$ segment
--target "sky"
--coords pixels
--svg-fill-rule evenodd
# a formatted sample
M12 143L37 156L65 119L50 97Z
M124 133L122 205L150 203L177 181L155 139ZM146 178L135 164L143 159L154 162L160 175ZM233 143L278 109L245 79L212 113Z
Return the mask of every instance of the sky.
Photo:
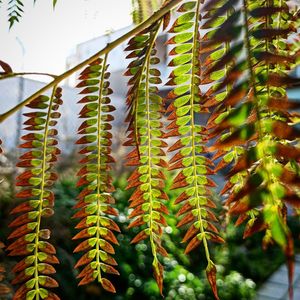
M19 23L16 23L10 31L7 20L7 13L5 5L0 9L0 59L10 64L15 72L25 71L46 72L54 74L61 74L65 69L65 65L66 57L72 53L78 44L101 35L111 29L115 30L127 26L131 23L131 0L58 0L55 10L52 7L52 0L38 0L34 6L32 0L24 0L25 8L25 12Z

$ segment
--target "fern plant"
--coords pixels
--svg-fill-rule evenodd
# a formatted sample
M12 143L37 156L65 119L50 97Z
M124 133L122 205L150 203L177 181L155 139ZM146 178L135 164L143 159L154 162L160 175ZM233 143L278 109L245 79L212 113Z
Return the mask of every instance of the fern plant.
M17 185L23 187L16 197L24 200L11 212L21 214L9 225L14 228L8 239L16 239L7 247L11 255L26 256L15 267L15 284L21 284L15 295L15 299L58 299L56 295L48 289L59 285L50 275L56 273L52 264L58 263L54 247L47 240L51 231L42 227L42 219L53 214L53 194L51 187L57 176L51 169L59 152L55 137L58 132L53 127L61 114L57 111L61 103L61 89L57 87L61 81L80 70L78 86L82 97L79 102L83 106L79 114L79 119L84 119L78 130L79 137L77 144L82 145L78 185L81 189L73 218L81 219L76 227L79 231L73 239L82 239L73 252L84 252L75 267L79 269L79 286L98 281L106 291L115 293L116 289L105 273L118 275L113 246L119 244L114 233L121 231L114 219L118 213L114 206L111 164L115 162L111 155L113 110L108 59L110 51L123 42L129 40L126 50L129 63L124 75L128 76L127 109L126 121L128 134L124 145L131 149L126 156L126 165L134 168L128 179L128 188L133 190L129 203L129 228L137 233L131 243L146 242L151 248L153 272L161 294L163 294L164 257L168 255L163 242L167 210L165 202L169 201L165 188L166 176L173 176L172 189L179 189L179 195L175 201L178 206L177 226L185 228L183 239L186 254L198 247L203 247L207 265L206 274L214 295L218 299L216 269L212 255L211 242L224 243L218 228L225 211L226 219L234 217L238 226L245 222L244 238L258 232L264 231L263 248L277 242L286 255L289 270L290 298L292 293L294 249L292 235L287 223L288 205L299 214L299 165L300 153L298 142L300 131L296 126L299 121L299 102L287 100L287 87L299 86L299 80L289 74L299 60L299 6L291 6L284 0L242 0L190 1L175 0L163 2L161 9L148 18L144 15L136 21L139 25L73 68L58 76L47 74L54 78L51 82L10 110L0 115L1 122L25 105L35 110L27 113L25 143L20 147L32 149L21 156L17 166L26 169L17 179ZM166 82L162 81L155 41L161 32L168 32L169 62L171 73ZM214 177L221 169L225 173L226 181L220 193L223 198L224 212L216 217L213 197L215 186ZM14 72L7 63L0 61L3 70L0 79L29 74ZM171 88L166 99L162 99L160 91L161 83ZM170 11L179 4L170 27ZM142 11L149 2L136 1ZM41 96L50 89L52 96ZM158 2L151 2L154 11Z

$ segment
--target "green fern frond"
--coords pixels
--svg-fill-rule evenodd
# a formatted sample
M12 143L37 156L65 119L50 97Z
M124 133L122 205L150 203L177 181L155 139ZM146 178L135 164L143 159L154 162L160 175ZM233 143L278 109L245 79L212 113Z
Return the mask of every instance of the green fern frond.
M19 0L11 0L9 1L8 12L8 21L10 24L10 28L17 22L19 22L19 20L24 12L24 6L23 1Z
M111 141L112 135L110 132L111 127L110 123L114 118L110 113L116 109L110 103L110 96L112 92L109 81L110 72L108 72L107 55L103 58L99 58L84 69L79 78L80 82L76 87L83 88L81 92L84 96L78 103L85 103L80 113L80 118L85 119L79 128L79 132L82 136L76 143L80 145L87 145L78 152L85 155L80 162L84 165L77 174L80 178L77 185L85 187L78 196L79 200L75 207L81 209L73 216L76 218L82 218L76 228L81 230L73 239L85 239L76 248L73 252L86 252L77 262L76 267L85 266L78 276L81 280L79 285L84 285L96 280L100 283L105 290L115 293L115 289L112 283L107 279L103 277L104 273L119 274L114 267L117 263L110 255L115 253L112 244L118 244L115 236L112 231L120 231L118 225L108 216L111 215L117 216L117 212L112 206L115 201L111 194L114 190L109 172L111 168L109 165L115 161L111 155Z
M127 188L136 188L130 199L131 203L129 208L134 208L128 218L136 218L130 223L129 228L140 226L144 227L130 243L137 243L142 240L149 239L153 258L153 263L154 275L162 295L163 281L163 267L159 259L158 254L164 256L168 254L161 244L162 226L166 226L166 222L163 214L169 212L161 200L167 200L167 194L163 191L165 176L161 169L166 167L167 165L164 159L165 153L162 148L168 146L162 139L164 134L162 130L163 125L161 121L163 106L162 99L159 95L157 85L161 84L160 72L156 67L160 59L156 56L155 41L162 23L162 21L160 21L143 34L135 37L130 41L127 50L131 51L127 58L135 58L129 65L126 75L131 76L129 83L131 86L128 93L127 101L129 109L129 113L127 119L129 123L128 132L129 130L128 141L124 144L130 146L136 145L135 149L127 155L127 166L137 166L137 168L128 179L128 184Z
M216 227L213 223L218 220L209 208L214 208L210 187L214 187L215 183L207 176L213 174L212 163L206 156L206 149L205 145L207 141L205 126L199 124L199 117L204 115L208 110L203 105L205 99L200 86L208 83L202 72L203 60L201 54L203 47L204 39L200 35L201 1L190 1L181 5L178 10L179 15L170 30L174 35L167 43L175 46L169 53L174 57L168 65L174 67L167 85L176 86L167 96L173 101L168 108L169 115L168 119L172 122L166 127L170 130L165 137L176 137L176 143L169 148L170 152L176 151L175 155L171 158L169 170L181 169L173 181L172 189L185 188L176 200L176 204L184 202L184 204L178 212L177 216L184 216L179 222L177 226L190 225L183 241L188 243L184 253L188 253L202 243L204 247L207 261L207 277L217 300L218 298L216 287L216 270L211 258L208 241L223 242Z
M22 17L24 13L24 9L25 3L23 0L11 0L9 1L8 2L8 9L7 7L8 16L9 28L13 28L11 27L15 25L15 23L18 23ZM57 4L58 0L52 0L53 9ZM0 3L0 9L3 2L3 1L1 0ZM34 4L38 1L36 0L34 0L33 3Z
M54 87L51 97L45 96L40 96L27 105L35 111L23 114L28 118L25 122L26 127L23 129L31 132L21 138L26 141L19 148L26 149L32 149L21 156L17 166L26 169L23 173L17 177L17 186L23 187L21 191L16 194L16 197L24 201L12 210L11 214L22 213L10 223L10 227L15 228L7 239L17 239L7 247L10 256L26 256L12 269L17 274L13 281L13 284L21 284L21 286L14 295L14 299L59 299L57 295L47 289L59 286L58 283L48 275L54 274L55 270L51 264L57 264L58 260L55 255L56 251L54 247L47 241L50 237L50 229L43 229L42 220L53 215L54 195L51 188L58 175L52 171L52 166L57 160L57 155L61 152L57 147L58 143L56 139L57 131L55 127L60 114L58 111L59 107L62 103L61 96L62 89Z

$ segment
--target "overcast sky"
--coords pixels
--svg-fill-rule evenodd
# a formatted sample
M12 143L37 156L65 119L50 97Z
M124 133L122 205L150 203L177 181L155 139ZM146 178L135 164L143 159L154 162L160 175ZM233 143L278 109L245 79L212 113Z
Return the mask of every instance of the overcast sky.
M25 12L21 20L10 31L8 28L6 7L4 5L0 11L0 59L9 63L15 71L21 71L22 67L26 71L33 71L46 72L58 74L64 71L66 58L74 49L77 44L98 36L111 29L115 30L131 24L131 0L59 0L54 12L52 8L52 0L38 0L33 8L32 0L25 0ZM24 54L18 38L25 48Z

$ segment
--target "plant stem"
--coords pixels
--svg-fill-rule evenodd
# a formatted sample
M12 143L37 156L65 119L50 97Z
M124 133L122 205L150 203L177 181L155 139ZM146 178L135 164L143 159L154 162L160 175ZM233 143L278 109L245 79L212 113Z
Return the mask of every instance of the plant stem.
M205 252L205 254L208 264L211 261L210 256L207 239L202 216L202 206L199 199L200 197L198 189L199 185L197 181L198 176L197 172L197 168L196 155L197 157L196 148L196 134L195 127L196 125L194 108L195 102L195 95L194 88L196 85L195 79L196 75L195 68L194 66L191 72L192 79L191 82L191 98L190 102L191 108L191 132L192 140L191 138L192 147L193 169L193 173L195 190L197 202L196 205L197 212L197 216L199 223L199 229L202 236L202 240ZM197 61L199 56L197 48L198 50L197 43L199 38L200 41L199 24L199 19L201 8L201 0L197 0L196 13L194 29L194 35L192 57L193 55L193 65L197 65ZM201 79L201 73L200 76Z
M101 167L101 141L102 135L101 137L102 115L102 102L106 68L107 64L107 60L108 54L106 54L102 63L102 70L101 68L102 73L100 79L100 83L98 100L97 133L97 221L96 225L97 229L96 236L96 258L97 266L96 264L98 282L102 283L101 265L100 248L100 226L101 228L100 218L103 213L101 207L101 193L103 192L103 188L101 184L101 174L102 176Z
M151 122L150 116L151 112L150 105L151 105L150 100L150 89L149 82L151 53L154 48L156 39L157 39L158 33L161 26L162 22L159 22L158 27L156 31L152 33L152 38L150 38L149 50L146 55L146 61L144 69L146 75L145 82L145 93L147 113L147 152L148 157L149 187L149 202L150 206L149 215L150 215L149 226L150 231L149 232L150 241L152 254L154 258L153 262L157 261L157 255L155 242L154 238L155 234L153 227L153 205L152 178L152 174L151 170L153 169L152 163L151 146L151 126L150 122ZM156 269L157 272L160 269Z
M175 5L179 4L183 0L173 0L156 12L149 18L142 23L114 41L110 43L105 47L87 59L83 61L69 70L56 77L55 79L33 94L8 111L0 115L0 124L6 119L24 106L29 103L37 97L44 93L49 89L59 84L63 80L81 69L87 65L91 63L99 57L108 53L116 47L131 37L139 33L161 18L172 9Z
M9 73L1 74L0 76L0 80L6 79L19 76L38 75L36 76L48 76L53 78L57 78L58 76L53 74L41 72L11 72L13 73Z
M50 121L51 117L51 113L55 96L57 86L54 86L50 99L45 126L44 131L44 139L42 151L42 156L41 175L42 173L40 188L41 192L39 198L38 213L39 211L38 217L36 221L37 225L35 229L35 238L34 243L35 247L34 254L34 276L35 282L36 300L40 300L40 294L38 293L40 288L39 279L39 263L38 252L39 254L40 230L42 217L43 207L43 203L45 195L46 174L47 170L47 145L49 136L48 135Z

